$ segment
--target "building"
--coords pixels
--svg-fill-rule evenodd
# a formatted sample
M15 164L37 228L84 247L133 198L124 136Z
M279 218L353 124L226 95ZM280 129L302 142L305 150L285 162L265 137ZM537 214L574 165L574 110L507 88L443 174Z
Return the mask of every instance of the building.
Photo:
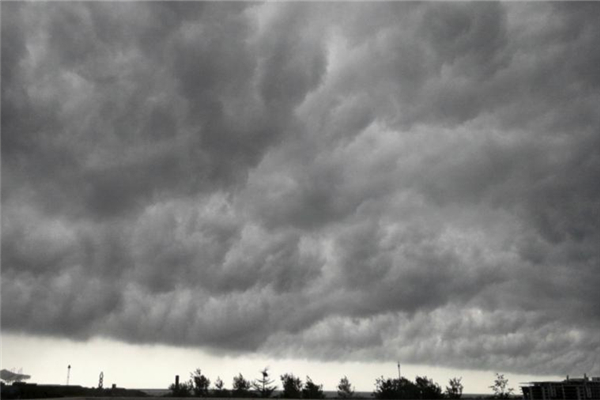
M567 377L564 381L531 382L521 386L524 399L529 400L551 400L555 399L574 400L589 400L591 399L600 400L600 377L588 378L585 374L583 378L571 378Z

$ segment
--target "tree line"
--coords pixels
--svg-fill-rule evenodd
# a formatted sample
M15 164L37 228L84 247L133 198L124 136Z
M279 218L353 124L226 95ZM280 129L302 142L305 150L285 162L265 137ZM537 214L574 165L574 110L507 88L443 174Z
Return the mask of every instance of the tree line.
M222 379L218 377L211 388L211 380L198 369L191 373L188 381L180 382L177 386L174 382L169 388L169 395L175 397L191 397L240 398L271 398L278 387L270 376L269 371L265 367L257 379L251 381L246 379L241 373L233 378L231 389L225 388ZM371 395L377 399L461 399L463 392L462 378L454 378L450 379L444 391L441 386L425 376L417 376L414 382L406 378L384 378L383 376L375 380L375 389ZM323 385L314 383L308 375L304 382L298 377L288 372L280 376L282 390L278 393L277 398L294 399L324 399ZM493 398L508 399L514 390L508 387L508 380L501 374L497 374L491 389L495 392ZM345 375L340 379L337 389L337 397L343 399L350 399L355 397L355 390Z
M270 376L267 368L261 371L260 377L252 381L246 380L241 373L234 377L231 389L225 388L222 379L218 376L213 387L210 387L211 381L198 369L192 372L189 380L178 384L171 384L169 388L171 397L187 397L191 396L202 397L208 397L265 398L270 398L277 389L277 385L273 385L274 381ZM293 399L324 399L323 385L315 384L308 375L305 382L292 374L287 373L280 376L283 390L278 397ZM340 397L348 398L353 396L354 392L346 377L344 386L340 384Z

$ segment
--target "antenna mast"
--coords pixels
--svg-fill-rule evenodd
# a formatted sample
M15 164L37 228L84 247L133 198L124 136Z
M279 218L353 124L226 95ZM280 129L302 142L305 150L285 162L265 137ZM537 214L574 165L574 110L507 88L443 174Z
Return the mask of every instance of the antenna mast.
M71 365L68 365L67 380L66 385L69 386L70 375Z
M98 387L99 389L103 389L103 380L104 376L103 372L100 372L99 379Z
M401 379L401 366L399 362L397 364L398 370L399 382Z

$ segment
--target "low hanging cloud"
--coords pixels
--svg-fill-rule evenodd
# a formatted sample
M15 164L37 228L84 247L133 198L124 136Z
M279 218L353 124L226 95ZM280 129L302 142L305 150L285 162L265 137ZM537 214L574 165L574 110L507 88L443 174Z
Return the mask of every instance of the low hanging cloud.
M443 366L543 374L599 373L600 325L600 154L600 51L598 47L600 6L595 3L177 3L49 3L2 3L2 330L83 339L102 336L130 342L197 346L216 353L248 353L327 360L393 360Z

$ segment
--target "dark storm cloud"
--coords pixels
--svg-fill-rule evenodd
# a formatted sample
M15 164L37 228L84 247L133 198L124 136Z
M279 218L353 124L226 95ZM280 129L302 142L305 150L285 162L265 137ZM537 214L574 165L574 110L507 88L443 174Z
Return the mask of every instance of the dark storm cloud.
M598 19L600 7L593 3L372 3L131 3L4 3L2 9L2 329L85 339L99 334L124 341L199 346L214 352L253 352L331 360L397 360L459 367L546 373L598 372L599 286L600 145Z

